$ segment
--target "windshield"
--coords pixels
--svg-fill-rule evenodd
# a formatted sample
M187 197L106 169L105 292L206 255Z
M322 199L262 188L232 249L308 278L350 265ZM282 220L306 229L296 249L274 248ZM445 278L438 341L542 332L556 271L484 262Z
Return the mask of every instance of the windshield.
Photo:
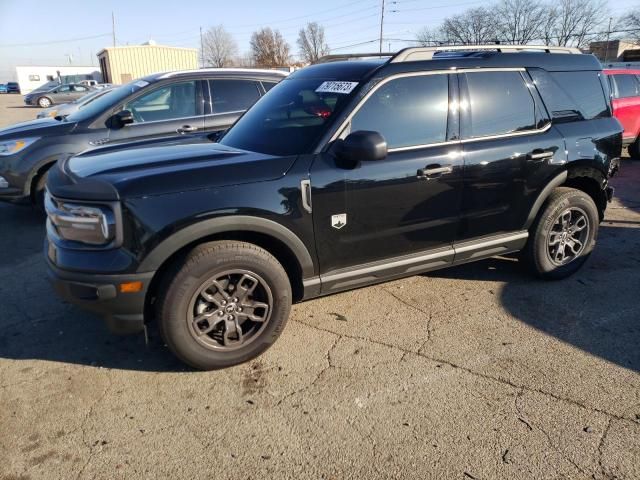
M113 91L113 89L103 89L96 92L92 92L82 97L76 101L79 105L79 109L85 108L86 106L107 94Z
M102 113L109 108L111 108L131 94L150 84L143 80L137 80L110 90L108 95L102 95L97 97L80 109L66 117L65 121L77 122L84 121Z
M284 156L310 153L321 136L325 133L352 96L354 84L350 82L324 82L318 79L288 79L281 82L273 88L241 117L233 127L225 134L220 143L229 147L273 155ZM352 84L348 93L338 93L325 86L329 83Z

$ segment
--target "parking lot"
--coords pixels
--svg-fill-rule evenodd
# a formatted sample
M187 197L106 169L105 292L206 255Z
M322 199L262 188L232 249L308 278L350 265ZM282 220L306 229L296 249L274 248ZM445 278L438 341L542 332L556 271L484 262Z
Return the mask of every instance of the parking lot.
M499 258L375 286L295 305L283 335L272 349L251 363L222 371L204 373L188 370L174 359L153 331L148 346L142 336L113 337L99 319L59 300L49 288L41 250L44 232L42 215L29 208L0 205L0 479L235 478L402 478L473 479L559 478L640 479L640 163L626 158L615 180L616 196L600 229L599 243L587 266L568 280L544 283L529 276L513 258ZM22 107L20 95L1 95L0 126L36 117L37 109Z

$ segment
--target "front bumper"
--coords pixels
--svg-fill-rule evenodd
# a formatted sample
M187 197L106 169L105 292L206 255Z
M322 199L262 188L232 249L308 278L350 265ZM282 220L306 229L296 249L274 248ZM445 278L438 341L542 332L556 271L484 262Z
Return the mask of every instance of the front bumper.
M57 294L65 300L87 310L100 314L105 320L110 330L117 334L130 334L142 331L144 327L144 312L146 295L151 281L155 272L151 272L119 275L111 275L80 273L61 269L54 265L46 250L45 255L47 259L49 278ZM133 293L122 293L119 288L122 283L142 282L143 287L141 291ZM48 249L48 242L45 242L45 249Z

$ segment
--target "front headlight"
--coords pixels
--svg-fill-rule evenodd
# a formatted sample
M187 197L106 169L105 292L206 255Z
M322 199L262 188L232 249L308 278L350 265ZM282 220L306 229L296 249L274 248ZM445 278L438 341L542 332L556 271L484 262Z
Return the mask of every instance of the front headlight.
M47 116L52 118L56 117L57 113L57 110L52 110L48 112L47 111Z
M84 205L54 199L47 193L45 199L45 206L50 224L60 238L67 240L95 246L104 246L112 242L115 238L116 225L114 212L106 205Z
M0 156L6 156L15 154L26 148L30 145L37 141L41 137L32 137L30 138L24 138L4 141L0 141Z

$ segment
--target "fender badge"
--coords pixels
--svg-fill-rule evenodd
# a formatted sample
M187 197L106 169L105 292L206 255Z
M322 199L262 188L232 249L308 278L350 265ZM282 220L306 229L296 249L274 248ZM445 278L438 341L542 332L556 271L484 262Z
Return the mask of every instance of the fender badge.
M336 229L340 229L347 225L347 215L348 214L344 213L342 214L332 215L331 219L331 223L332 227Z

